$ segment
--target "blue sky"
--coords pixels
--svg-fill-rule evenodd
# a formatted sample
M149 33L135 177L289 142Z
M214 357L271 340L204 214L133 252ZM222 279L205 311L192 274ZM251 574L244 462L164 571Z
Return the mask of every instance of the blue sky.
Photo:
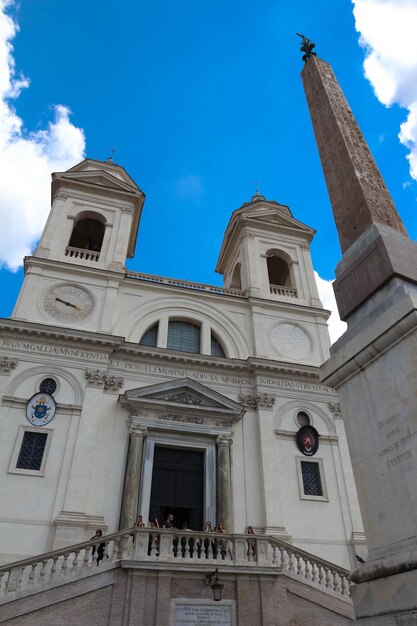
M10 316L23 276L16 259L36 240L48 213L50 170L68 168L83 156L105 160L116 147L114 160L127 170L147 196L134 259L127 264L132 270L221 285L221 277L213 272L229 214L254 194L256 179L262 194L290 206L295 217L318 230L312 246L313 265L323 279L332 280L340 250L300 77L302 64L296 32L304 32L316 42L318 55L330 62L355 114L411 236L417 238L415 214L417 190L406 156L415 149L417 136L412 117L417 94L407 92L408 78L417 76L417 48L405 48L403 58L392 59L417 13L411 0L394 0L398 15L391 17L389 0L356 0L356 20L366 41L359 44L351 0L258 0L197 2L189 0L146 2L139 0L87 2L79 0L24 0L18 5L0 0L2 14L6 13L21 29L10 37L0 25L0 39L10 41L14 51L8 51L9 85L0 82L2 105L0 120L14 114L21 123L0 144L0 186L7 190L0 194L3 254L1 316ZM409 124L403 146L398 139L399 128L409 115ZM6 65L0 49L0 77ZM365 57L371 60L365 78L363 65ZM23 85L12 83L22 75L26 78Z

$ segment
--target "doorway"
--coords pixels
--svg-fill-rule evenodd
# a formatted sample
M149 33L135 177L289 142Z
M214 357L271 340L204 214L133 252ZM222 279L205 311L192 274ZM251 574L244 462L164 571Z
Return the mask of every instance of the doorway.
M168 514L172 513L174 517L174 527L181 529L183 522L187 522L189 528L198 531L203 529L204 493L204 473L205 451L200 450L159 446L155 446L154 452L150 503L149 518L153 519L157 518L160 526Z

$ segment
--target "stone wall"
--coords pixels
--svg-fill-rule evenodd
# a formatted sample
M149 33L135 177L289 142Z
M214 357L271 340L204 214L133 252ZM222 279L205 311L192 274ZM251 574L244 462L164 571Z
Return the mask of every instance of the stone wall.
M233 572L220 572L221 581L224 585L222 603L213 603L211 587L205 584L206 571L123 569L115 568L75 582L71 582L40 593L36 593L3 605L0 615L0 624L7 626L63 626L69 624L80 626L124 626L142 624L149 626L166 626L173 624L175 599L181 599L183 603L198 606L198 601L211 606L231 606L236 619L235 626L344 626L353 621L353 610L349 603L283 575L249 574L238 575Z

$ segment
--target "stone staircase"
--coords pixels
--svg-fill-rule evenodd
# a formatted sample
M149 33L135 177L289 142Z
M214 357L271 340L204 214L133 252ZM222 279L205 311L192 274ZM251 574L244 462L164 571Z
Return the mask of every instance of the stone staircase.
M349 572L302 550L269 536L236 535L157 529L133 528L19 561L0 567L0 605L89 577L116 568L174 569L204 571L232 572L236 574L282 574L350 604L350 589Z

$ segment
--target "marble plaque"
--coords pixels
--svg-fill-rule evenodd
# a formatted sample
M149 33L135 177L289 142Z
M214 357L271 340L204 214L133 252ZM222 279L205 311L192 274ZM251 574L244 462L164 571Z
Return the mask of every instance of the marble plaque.
M177 603L175 606L175 611L174 626L232 626L232 606L219 603L195 603L191 604L185 603Z

